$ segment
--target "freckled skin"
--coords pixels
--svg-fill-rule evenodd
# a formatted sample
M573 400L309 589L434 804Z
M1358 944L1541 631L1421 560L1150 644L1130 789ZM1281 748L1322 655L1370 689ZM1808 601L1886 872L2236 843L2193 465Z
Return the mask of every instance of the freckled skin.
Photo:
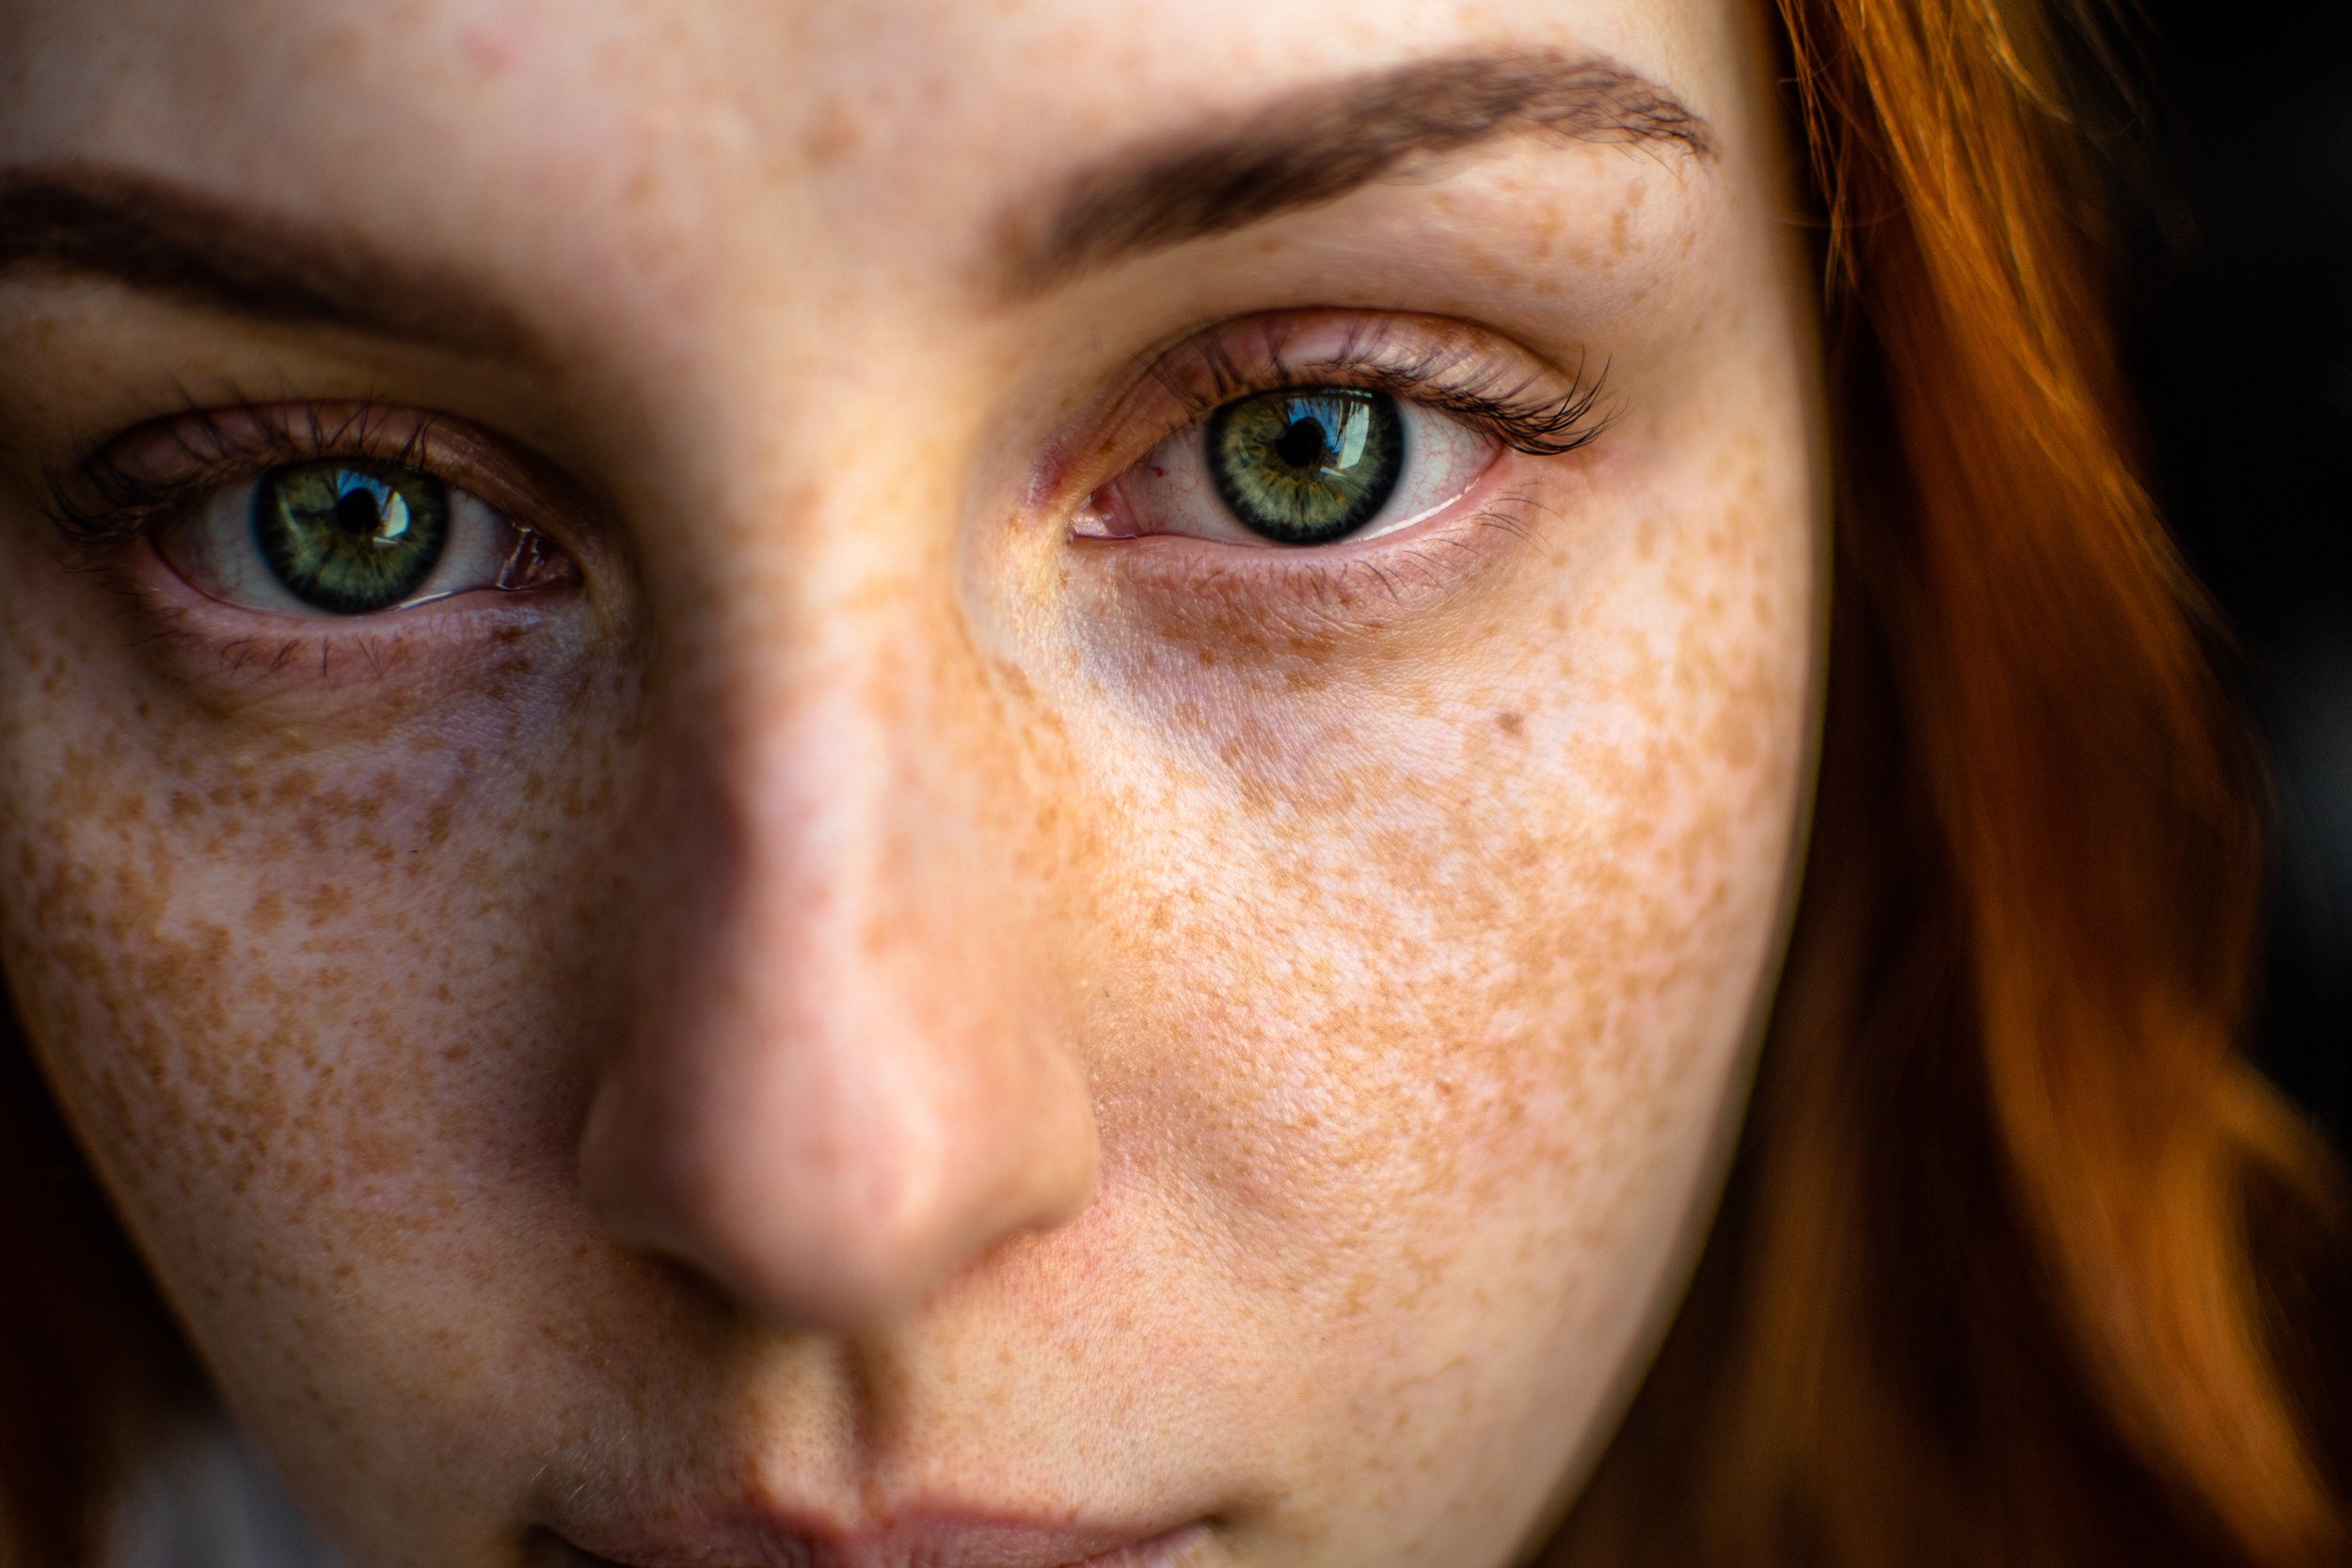
M519 1564L529 1528L765 1516L845 1534L928 1510L1211 1526L1200 1563L1457 1568L1503 1563L1590 1465L1667 1316L1715 1193L1784 917L1811 745L1823 520L1815 347L1756 19L1726 0L1042 5L283 0L0 0L0 160L108 159L342 226L481 281L543 344L532 365L240 322L80 281L0 282L0 958L40 1063L225 1398L352 1557L368 1565ZM40 508L43 472L89 437L253 390L439 410L541 453L592 500L565 535L580 585L515 604L438 606L426 634L251 631L236 652L62 550ZM1489 525L1282 564L1188 540L1073 540L1077 505L1162 436L1083 426L1144 354L1212 323L1306 306L1470 321L1566 371L1605 369L1609 429L1578 452L1502 457ZM1090 157L1332 73L1502 45L1605 52L1668 84L1713 124L1715 160L1516 140L1015 306L985 292L1001 211Z

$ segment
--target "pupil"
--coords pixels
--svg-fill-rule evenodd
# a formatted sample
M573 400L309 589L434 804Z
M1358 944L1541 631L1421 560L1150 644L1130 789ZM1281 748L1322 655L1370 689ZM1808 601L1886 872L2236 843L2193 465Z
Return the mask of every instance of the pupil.
M342 494L335 503L331 515L331 525L338 532L356 540L373 540L381 528L381 516L374 497L364 489L355 488Z
M1329 449L1327 435L1321 422L1312 417L1304 417L1291 422L1274 444L1275 454L1294 468L1319 467Z

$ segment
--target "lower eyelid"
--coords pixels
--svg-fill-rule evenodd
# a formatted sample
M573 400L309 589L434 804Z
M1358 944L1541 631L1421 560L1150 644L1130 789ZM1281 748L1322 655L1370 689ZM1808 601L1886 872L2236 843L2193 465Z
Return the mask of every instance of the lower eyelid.
M396 675L413 695L418 676L431 683L495 678L509 663L530 659L528 633L548 622L550 604L537 594L485 593L426 603L407 611L348 618L273 614L244 610L201 593L152 552L129 585L153 632L139 642L175 681L217 693L218 700L237 702L332 697L336 692L373 693ZM356 708L342 699L334 715L373 711L366 703Z
M1553 513L1539 478L1518 470L1528 459L1507 453L1449 515L1358 548L1354 541L1316 548L1241 548L1178 535L1071 541L1125 590L1120 598L1164 636L1216 648L1243 641L1309 650L1339 638L1387 633L1421 618L1478 585L1539 543Z

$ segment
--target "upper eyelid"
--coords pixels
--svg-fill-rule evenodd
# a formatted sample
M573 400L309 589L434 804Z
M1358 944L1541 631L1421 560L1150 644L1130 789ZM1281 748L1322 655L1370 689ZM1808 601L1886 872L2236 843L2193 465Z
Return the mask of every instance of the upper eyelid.
M49 512L69 544L98 551L165 524L215 490L287 464L350 457L413 467L478 497L517 527L548 534L568 549L579 547L578 530L563 527L565 518L584 509L560 469L446 415L368 402L316 403L285 401L199 406L134 426L48 478Z
M1150 375L1175 396L1203 412L1227 400L1273 386L1343 371L1385 369L1418 376L1441 353L1435 338L1454 335L1424 329L1417 341L1397 323L1378 318L1359 322L1311 312L1302 322L1250 317L1186 337L1166 349L1151 363ZM1326 352L1298 352L1293 345L1308 338L1325 319L1339 332L1333 346Z
M421 415L410 420L373 404L241 404L194 407L123 431L51 478L50 488L69 535L85 544L103 544L151 525L196 493L227 484L282 464L344 455L422 467L433 418ZM397 443L387 441L384 426L396 419L404 426Z
M1554 455L1588 444L1613 423L1618 411L1607 406L1608 363L1592 372L1588 355L1566 372L1505 338L1456 321L1370 313L1306 312L1302 317L1252 317L1190 335L1155 356L1141 382L1157 387L1195 420L1232 399L1318 380L1369 386L1490 425L1507 444L1534 455ZM1286 351L1291 343L1311 337L1318 325L1337 330L1333 347L1295 355Z

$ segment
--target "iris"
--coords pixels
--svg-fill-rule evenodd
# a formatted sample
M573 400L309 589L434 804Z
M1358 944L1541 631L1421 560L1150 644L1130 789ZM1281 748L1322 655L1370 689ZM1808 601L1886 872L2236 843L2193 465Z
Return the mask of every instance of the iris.
M280 583L305 604L337 614L364 614L399 606L421 589L442 554L451 531L448 487L431 475L400 466L345 459L281 467L262 476L254 488L253 531L262 558Z
M1219 496L1237 520L1252 531L1279 544L1311 545L1333 542L1363 527L1378 515L1395 491L1405 457L1405 431L1394 398L1360 388L1323 388L1266 392L1231 402L1215 410L1206 423L1207 467Z

